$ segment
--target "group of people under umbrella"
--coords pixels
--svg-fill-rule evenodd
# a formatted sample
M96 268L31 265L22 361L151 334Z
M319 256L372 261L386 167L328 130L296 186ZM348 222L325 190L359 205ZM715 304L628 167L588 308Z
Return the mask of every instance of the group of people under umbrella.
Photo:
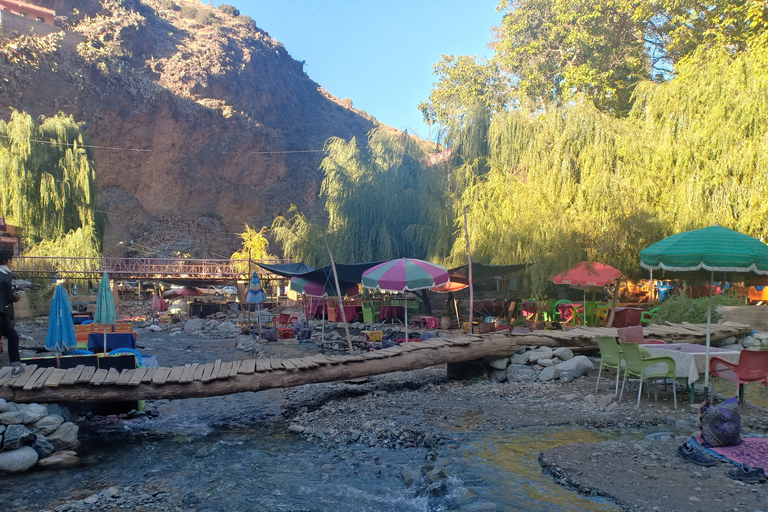
M641 266L651 271L658 270L669 272L689 272L707 271L711 282L716 271L741 276L747 274L768 275L768 245L750 236L719 226L712 226L706 228L674 234L639 252ZM360 282L363 287L388 292L409 292L445 286L451 279L445 267L426 261L409 258L400 258L375 264L362 272ZM46 346L51 350L66 352L76 346L71 310L67 294L58 284L52 301ZM598 287L605 286L618 278L622 272L606 265L582 262L573 269L554 277L554 283ZM104 326L105 354L107 326L114 324L116 320L115 308L108 277L105 272L101 279L94 317L95 324ZM339 294L339 287L331 283L326 274L325 281L314 279L294 279L294 289L308 295L322 297ZM246 302L259 304L267 299L255 272L246 298ZM711 321L711 294L707 317L707 362L709 357ZM152 308L161 311L168 308L162 298L154 297ZM406 340L408 336L407 308L405 308ZM708 386L709 376L708 371L705 375L705 386Z

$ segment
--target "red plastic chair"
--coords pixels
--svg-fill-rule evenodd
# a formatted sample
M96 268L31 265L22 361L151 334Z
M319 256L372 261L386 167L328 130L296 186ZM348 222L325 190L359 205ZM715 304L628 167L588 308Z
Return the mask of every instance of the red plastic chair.
M281 313L278 318L277 325L278 323L278 327L282 325L288 326L290 322L291 317L291 313Z
M666 342L662 340L652 339L644 339L643 326L631 326L627 327L617 328L617 332L619 340L625 343L648 344L666 344Z
M744 389L743 384L748 383L761 382L768 387L768 351L759 351L743 350L740 355L738 364L731 363L719 357L714 356L710 358L710 371L713 377L720 377L733 382L737 384L740 403L744 401Z

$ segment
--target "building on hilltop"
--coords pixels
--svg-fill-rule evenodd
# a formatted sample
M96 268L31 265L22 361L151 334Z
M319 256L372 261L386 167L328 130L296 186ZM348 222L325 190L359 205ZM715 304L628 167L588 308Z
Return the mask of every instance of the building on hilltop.
M55 11L23 2L12 0L0 0L0 11L8 12L19 16L24 17L53 26L54 25Z

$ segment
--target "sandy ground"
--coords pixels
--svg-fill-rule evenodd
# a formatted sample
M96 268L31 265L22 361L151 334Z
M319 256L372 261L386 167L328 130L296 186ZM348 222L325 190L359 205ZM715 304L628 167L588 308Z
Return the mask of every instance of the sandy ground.
M428 436L449 441L462 432L502 432L529 426L574 426L639 432L635 441L564 445L543 451L539 458L542 470L561 484L582 493L608 497L626 511L768 511L768 484L745 484L729 479L725 474L731 465L724 463L709 469L686 463L676 456L677 447L696 429L697 414L689 407L686 388L678 386L679 409L673 410L671 392L660 390L657 403L643 395L640 408L634 408L635 384L621 403L610 403L613 382L601 383L600 392L595 394L596 372L571 383L525 383L497 384L486 380L452 381L447 379L444 366L427 369L372 377L364 384L337 383L305 386L281 391L282 399L269 417L263 420L300 428L303 416L310 417L318 434L303 433L309 441L329 442L324 432L336 430L334 442L350 442L345 436L377 421L385 422L395 418L404 429L412 428L420 438ZM196 336L170 336L166 333L139 332L139 347L142 353L156 354L161 365L167 366L218 359L246 359L252 356L237 350L233 339L207 339ZM742 407L742 435L768 434L768 415L763 407L747 404ZM289 357L316 352L318 348L308 343L302 347L295 339L265 344L271 357ZM45 337L45 320L20 322L19 331L25 337L23 349L28 350L40 346ZM752 384L748 389L748 398L755 403L767 404L765 389ZM163 413L179 406L165 401L147 404ZM669 432L669 436L644 440L643 435L654 432ZM727 391L729 383L718 383L716 391ZM7 364L7 354L1 354L0 364Z

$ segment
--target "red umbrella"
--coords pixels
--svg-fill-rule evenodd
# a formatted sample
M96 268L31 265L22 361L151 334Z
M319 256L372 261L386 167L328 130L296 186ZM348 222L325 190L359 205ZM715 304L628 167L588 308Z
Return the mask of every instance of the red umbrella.
M168 306L164 299L163 298L159 296L155 296L152 301L151 304L151 308L154 310L160 311L164 311L168 310Z
M199 289L192 287L188 287L186 286L181 288L169 290L163 293L163 298L173 298L183 296L202 296L203 294Z
M590 263L585 261L580 263L574 268L566 272L559 274L552 279L555 284L561 284L602 287L606 286L621 276L621 271L611 266L596 262Z

